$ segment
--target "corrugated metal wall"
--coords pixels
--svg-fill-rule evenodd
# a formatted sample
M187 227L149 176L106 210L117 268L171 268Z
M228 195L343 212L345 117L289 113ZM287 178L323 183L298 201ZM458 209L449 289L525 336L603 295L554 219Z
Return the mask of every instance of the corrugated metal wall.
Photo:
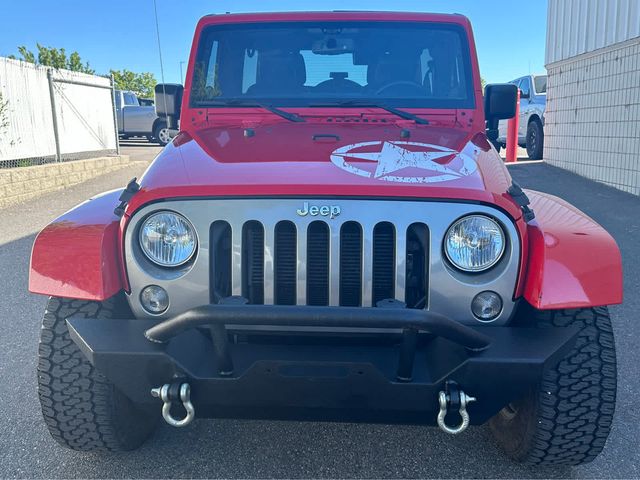
M0 134L0 162L7 166L9 161L24 159L49 159L56 154L51 101L47 73L47 68L16 60L0 57L0 92L6 105L6 126ZM95 85L95 87L58 82L53 82L61 153L66 158L77 158L78 154L111 152L116 150L116 138L111 93L109 79L102 77L63 70L53 70L53 79L67 80Z
M547 162L636 195L640 195L640 0L549 0L547 59L548 82L544 132L545 136L544 157Z
M546 60L547 65L584 53L589 52L636 37L640 36L640 0L548 0L548 12Z

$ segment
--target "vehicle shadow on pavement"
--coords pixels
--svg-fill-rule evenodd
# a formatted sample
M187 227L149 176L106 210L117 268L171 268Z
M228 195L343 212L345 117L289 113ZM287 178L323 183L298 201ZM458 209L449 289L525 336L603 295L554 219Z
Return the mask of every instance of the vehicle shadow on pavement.
M525 477L532 478L567 477L568 468L538 470L528 469L504 459L493 443L487 428L474 428L457 437L447 436L434 427L331 423L222 420L197 421L192 427L179 432L163 425L153 440L135 455L147 462L150 455L162 463L164 454L182 459L183 465L177 465L161 474L169 476L193 475L232 478L250 477L255 478L474 478L482 477L503 478Z

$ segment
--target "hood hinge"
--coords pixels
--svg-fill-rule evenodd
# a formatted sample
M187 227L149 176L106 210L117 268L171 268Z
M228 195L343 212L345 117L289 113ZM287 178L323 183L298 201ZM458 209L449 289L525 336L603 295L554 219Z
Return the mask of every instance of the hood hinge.
M526 222L532 221L535 217L534 211L529 207L530 203L530 200L519 184L513 181L511 186L508 188L507 192L520 207L523 213L523 217Z
M114 214L120 218L124 215L125 209L128 203L135 194L140 190L140 186L137 182L137 178L135 176L127 185L122 193L119 198L120 203L114 210Z

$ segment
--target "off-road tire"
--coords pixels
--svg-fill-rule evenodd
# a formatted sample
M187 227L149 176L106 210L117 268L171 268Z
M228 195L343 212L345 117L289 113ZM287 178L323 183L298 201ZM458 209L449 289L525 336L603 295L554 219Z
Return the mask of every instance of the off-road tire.
M151 435L157 423L158 415L132 402L91 365L70 337L65 319L72 315L84 315L97 320L117 317L122 309L121 300L117 296L105 302L94 302L51 297L45 310L40 337L37 372L38 392L44 419L51 434L61 445L75 450L86 451L100 450L113 451L125 451L137 448Z
M539 328L579 326L581 330L573 348L558 364L545 372L540 385L524 398L505 408L489 421L490 428L497 442L510 457L517 461L534 465L576 465L590 462L602 451L612 425L616 396L616 358L613 333L607 307L585 309L548 311L533 311L533 316Z
M526 139L526 144L525 144L528 157L532 160L539 160L543 158L544 133L542 125L538 120L534 119L529 124L527 128Z

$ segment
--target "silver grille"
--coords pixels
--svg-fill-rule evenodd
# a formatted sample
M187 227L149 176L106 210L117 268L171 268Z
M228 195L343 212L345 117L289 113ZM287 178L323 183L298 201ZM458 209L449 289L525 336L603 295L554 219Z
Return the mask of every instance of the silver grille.
M214 303L229 295L243 296L254 304L357 306L375 306L378 301L391 298L406 302L407 278L412 279L409 307L420 307L427 303L426 281L418 281L418 277L426 277L429 247L428 230L424 223L396 224L387 221L363 224L355 221L340 222L335 219L328 221L317 220L295 223L289 220L267 223L253 220L248 222L231 224L225 221L215 221L211 230L211 298Z
M253 303L276 304L314 304L375 306L376 302L388 297L403 301L411 308L426 308L470 324L476 323L469 308L472 297L484 290L496 291L505 299L503 312L494 323L499 324L507 322L513 310L513 293L517 278L520 250L517 232L512 223L504 214L488 206L459 203L415 201L320 199L225 199L173 200L147 206L136 212L127 228L125 239L125 253L131 289L130 304L137 317L149 317L140 306L138 298L141 289L150 284L162 285L170 294L170 307L160 318L168 317L199 305L215 302L222 296L239 295L249 298ZM473 213L489 214L502 224L510 241L503 259L488 272L471 276L454 270L442 259L442 240L449 226L459 217ZM159 210L173 210L190 219L198 234L198 252L194 260L175 271L154 267L141 254L136 235L139 223L149 214ZM301 217L295 213L306 201L318 205L338 205L341 214L333 219L321 215ZM358 239L344 232L350 225L362 232ZM421 238L424 251L424 265L414 243Z

